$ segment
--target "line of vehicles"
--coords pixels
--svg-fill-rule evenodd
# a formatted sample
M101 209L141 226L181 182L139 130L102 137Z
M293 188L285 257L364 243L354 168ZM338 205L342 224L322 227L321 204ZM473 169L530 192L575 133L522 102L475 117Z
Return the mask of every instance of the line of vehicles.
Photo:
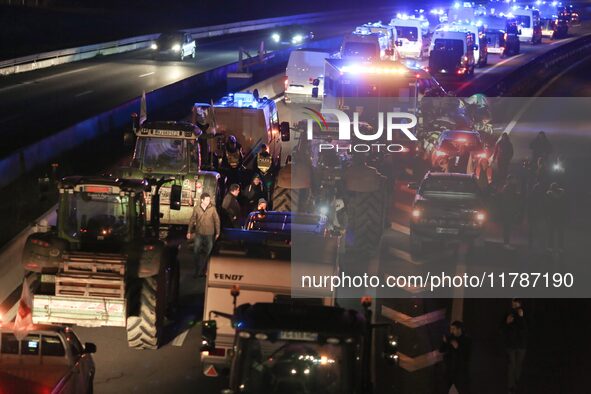
M254 92L236 92L211 103L194 103L191 121L133 121L133 129L123 140L134 147L130 163L107 177L67 177L58 182L59 204L56 227L28 236L21 264L33 278L33 321L37 324L60 324L125 327L130 348L155 349L162 345L162 333L175 316L179 293L179 238L202 194L207 192L218 209L228 185L261 173L263 156L275 169L268 178L272 210L250 212L241 228L225 228L209 266L206 282L201 354L204 375L214 377L230 374L229 392L289 392L370 393L377 363L396 364L398 343L392 326L374 324L370 299L363 299L363 313L337 307L334 293L323 287L306 289L296 283L301 274L324 276L338 274L344 250L351 254L360 243L379 242L388 201L381 192L387 180L377 172L411 168L419 157L433 169L418 186L411 221L411 252L420 253L424 237L477 237L487 219L472 172L477 161L488 158L487 143L492 135L486 105L449 96L430 73L470 74L477 65L486 66L488 53L516 53L526 25L508 20L495 30L457 20L437 26L430 34L426 18L399 15L386 25L377 22L360 26L345 37L338 55L320 51L295 50L290 57L285 84L285 101L305 100L322 104L322 111L338 110L348 115L354 126L371 136L377 120L370 112L396 107L399 112L414 114L420 121L413 131L416 141L409 141L399 134L375 138L376 143L404 142L405 152L371 157L337 149L330 153L316 151L320 144L345 147L365 141L357 134L349 141L340 140L338 121L329 117L324 128L314 128L312 141L305 140L307 123L296 126L280 121L275 102ZM0 350L16 356L32 351L43 362L47 348L59 353L64 365L85 370L80 376L91 386L94 369L89 355L97 349L91 344L59 350L59 344L72 347L71 330L39 325L36 338L14 345L10 332L1 331ZM297 196L300 208L280 208L274 197L287 190L293 205ZM290 156L281 151L292 136L292 131L299 140ZM429 55L429 69L400 59L423 58ZM180 47L179 57L195 56L195 47ZM292 171L292 162L280 163L287 156L304 171ZM367 99L377 99L378 107L371 107ZM350 209L348 221L339 214ZM492 45L492 32L500 37ZM182 36L189 46L190 35ZM154 51L170 47L157 45ZM363 212L353 210L363 205Z

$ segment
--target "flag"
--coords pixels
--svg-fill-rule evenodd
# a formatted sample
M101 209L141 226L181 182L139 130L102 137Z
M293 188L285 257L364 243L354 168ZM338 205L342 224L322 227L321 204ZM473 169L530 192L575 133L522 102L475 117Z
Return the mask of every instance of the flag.
M27 278L25 278L22 285L22 291L14 326L15 336L19 341L24 339L32 328L33 324L32 313L33 303L33 299Z
M147 119L147 112L146 95L145 91L143 91L141 99L140 111L139 122L140 127Z

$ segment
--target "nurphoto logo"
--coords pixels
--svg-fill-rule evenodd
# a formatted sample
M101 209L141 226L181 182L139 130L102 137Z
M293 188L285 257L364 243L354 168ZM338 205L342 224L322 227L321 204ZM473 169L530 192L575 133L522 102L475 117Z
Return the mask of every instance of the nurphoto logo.
M411 141L417 141L416 137L411 130L418 124L417 119L414 114L403 112L378 112L378 124L377 128L366 128L370 133L362 132L363 127L360 127L359 112L354 112L352 122L349 115L342 111L334 109L325 109L321 112L308 107L304 107L309 111L304 113L310 117L307 120L307 140L313 140L313 125L316 123L321 131L337 131L334 127L330 127L323 114L333 115L337 119L338 129L338 138L339 144L333 143L322 143L318 145L319 151L328 150L355 152L386 152L395 153L408 151L405 147L398 143L392 143L394 132L400 132ZM342 143L351 140L353 135L355 140L368 142L372 141L375 143L352 143L348 145ZM385 138L385 143L380 143Z

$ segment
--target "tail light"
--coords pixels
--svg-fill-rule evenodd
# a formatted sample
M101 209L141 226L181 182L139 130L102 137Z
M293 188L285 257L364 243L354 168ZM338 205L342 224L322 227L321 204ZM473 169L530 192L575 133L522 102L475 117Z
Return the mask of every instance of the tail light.
M50 245L49 243L41 240L35 239L31 240L32 245L33 244L44 248L48 248Z
M463 75L465 73L466 69L464 68L460 68L457 70L457 74L459 75Z

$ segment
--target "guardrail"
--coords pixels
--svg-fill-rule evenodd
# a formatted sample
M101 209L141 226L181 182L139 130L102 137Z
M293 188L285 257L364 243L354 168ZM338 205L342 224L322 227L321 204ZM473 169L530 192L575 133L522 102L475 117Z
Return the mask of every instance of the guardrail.
M120 40L42 53L6 60L0 62L0 75L7 75L35 70L67 63L84 60L98 56L109 55L131 51L148 47L152 41L157 38L159 34L150 34ZM190 32L195 39L216 37L224 35L269 29L273 27L304 23L312 23L326 21L351 16L351 10L330 12L300 14L284 17L269 18L203 27L184 29L183 31ZM377 13L374 8L372 14Z

